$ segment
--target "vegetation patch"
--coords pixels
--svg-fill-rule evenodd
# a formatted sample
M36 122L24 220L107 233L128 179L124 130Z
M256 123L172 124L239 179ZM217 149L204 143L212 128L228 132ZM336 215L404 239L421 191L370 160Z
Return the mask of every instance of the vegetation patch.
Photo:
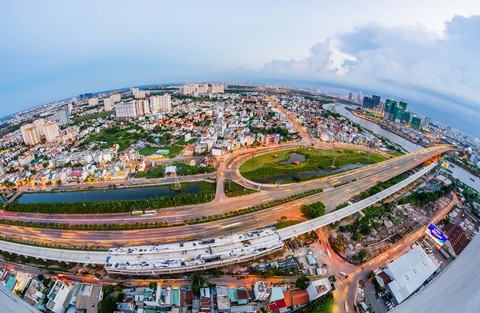
M227 179L224 183L225 183L225 193L227 197L235 197L249 194L259 192L258 190L249 189L242 186L238 184L233 181Z
M253 157L245 162L240 167L240 172L246 179L255 180L280 176L287 174L296 174L306 172L312 172L322 170L327 171L335 169L342 166L352 164L374 164L388 159L381 155L358 150L347 149L329 150L318 150L306 148L301 149L277 151ZM296 162L294 161L289 162L293 153L303 156L304 160ZM328 175L328 173L321 175L311 177L310 179L320 176Z
M305 205L302 206L301 211L304 217L308 219L313 219L324 215L325 213L325 205L320 201L318 201L313 203Z
M300 221L296 220L287 220L283 221L278 221L274 226L277 228L275 229L280 229L288 227L301 223Z
M332 294L331 292L327 294L317 299L316 299L305 306L297 310L296 312L301 313L329 313L333 312L334 301L333 292Z

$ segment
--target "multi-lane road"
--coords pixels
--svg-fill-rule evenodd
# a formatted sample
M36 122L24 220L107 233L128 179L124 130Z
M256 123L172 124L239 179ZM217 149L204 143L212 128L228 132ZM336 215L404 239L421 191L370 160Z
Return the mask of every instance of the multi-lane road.
M161 242L168 242L181 241L224 235L234 232L239 232L262 227L274 223L282 216L300 220L299 209L303 204L319 201L326 203L327 212L331 211L338 205L346 201L352 196L374 185L379 181L384 181L410 169L439 153L447 148L425 150L346 173L293 185L282 186L277 190L268 191L235 198L228 198L223 204L216 203L178 208L162 209L156 218L142 219L123 214L100 215L96 216L68 215L53 215L10 213L3 212L1 218L7 218L19 220L28 220L78 224L91 223L92 218L98 223L108 221L116 223L138 221L152 221L167 220L172 221L189 219L193 214L206 215L220 214L243 207L268 202L274 199L283 198L293 194L321 187L325 188L323 192L265 210L208 223L176 227L122 231L80 231L68 229L48 229L3 225L0 229L0 236L15 240L74 247L85 246L105 247L131 245L150 244Z
M253 182L246 179L241 176L238 169L242 161L235 161L226 167L230 158L223 162L219 170L217 185L217 195L213 201L208 203L159 209L157 216L148 218L133 216L127 213L103 214L43 214L0 211L0 219L7 220L40 222L45 223L78 224L120 224L140 222L161 222L165 221L171 224L181 223L188 219L224 213L268 202L277 199L283 199L296 194L315 189L324 188L324 192L318 195L318 199L324 201L328 210L343 202L359 192L374 185L378 182L387 180L392 177L406 171L432 157L448 150L450 147L431 148L347 172L322 178L294 184L279 185L274 187ZM225 197L223 191L225 177L242 185L261 190L263 192L237 197L229 198ZM302 200L300 204L317 199L312 196ZM271 148L266 151L275 150Z

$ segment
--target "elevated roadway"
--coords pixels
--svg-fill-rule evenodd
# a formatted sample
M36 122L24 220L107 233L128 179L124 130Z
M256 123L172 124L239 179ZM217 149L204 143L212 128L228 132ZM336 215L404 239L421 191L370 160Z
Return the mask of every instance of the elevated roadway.
M150 244L155 244L159 242L173 242L181 240L193 240L202 237L212 237L224 235L233 232L245 231L256 228L261 228L273 223L283 216L302 221L299 208L303 205L317 201L323 201L327 208L327 212L331 212L340 204L350 199L350 197L374 185L379 181L384 181L403 172L408 169L417 165L418 160L411 160L404 166L390 167L374 176L341 185L335 188L330 188L321 193L317 194L253 213L207 223L175 227L118 231L82 231L70 230L66 227L62 229L35 228L5 225L0 228L0 236L6 238L17 241L38 242L43 244L73 247L81 247L85 246L92 247L108 248L114 246L118 246ZM273 198L264 198L261 193L247 196L255 204L269 202ZM217 207L213 213L220 212L225 208ZM147 218L133 220L151 222Z
M305 233L343 218L367 207L379 201L403 188L431 170L436 164L431 165L414 174L405 180L379 193L361 201L334 212L310 221L299 224L283 229L277 231L278 237L280 241ZM104 264L108 256L112 256L112 249L110 253L103 251L71 250L39 247L20 244L3 241L0 241L0 250L13 253L44 259L50 259L58 261L95 264ZM187 270L192 270L205 268L205 264L199 264L197 268L195 265L189 265ZM239 262L245 258L252 257L248 255L243 255L239 260L230 258L230 262ZM139 249L131 248L140 256L147 252L143 249ZM269 252L269 249L262 251L257 249L254 255L262 255ZM132 274L144 274L147 273L137 269ZM242 244L244 244L247 249L250 242L241 240ZM278 245L272 244L272 251L278 249ZM152 273L152 269L148 269L148 273Z
M309 232L337 221L371 206L372 205L386 198L409 185L433 169L438 164L434 163L407 178L399 183L376 194L344 208L325 215L296 225L278 230L280 237L284 240L292 238L301 234Z
M277 185L272 188L244 179L238 171L239 164L235 160L235 169L229 169L223 168L217 182L217 197L211 202L203 204L192 205L159 209L157 216L148 218L136 217L126 213L104 214L43 214L0 211L0 219L7 220L31 222L71 224L123 224L141 222L167 222L171 224L180 223L193 218L225 213L279 199L283 199L293 195L315 189L324 188L327 208L333 208L340 203L331 202L333 207L328 206L330 197L339 195L334 189L346 191L348 197L339 197L335 199L347 200L361 189L369 188L378 182L387 180L416 166L435 156L450 150L449 146L437 146L437 147L421 150L417 152L343 173L294 184ZM223 191L225 177L243 185L262 190L262 192L234 198L225 198ZM349 183L350 188L338 189Z

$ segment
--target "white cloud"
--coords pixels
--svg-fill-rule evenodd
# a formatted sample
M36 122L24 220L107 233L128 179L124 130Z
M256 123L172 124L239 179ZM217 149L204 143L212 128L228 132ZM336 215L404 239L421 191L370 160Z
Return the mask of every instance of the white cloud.
M461 114L460 118L470 124L470 131L480 118L480 63L478 59L480 52L480 42L477 37L480 32L480 16L468 17L457 16L445 23L445 30L441 36L418 25L414 27L387 27L376 24L368 24L357 28L350 32L336 35L313 46L308 57L302 60L291 60L287 61L275 60L266 64L261 71L263 76L271 76L277 78L297 78L330 82L345 86L354 86L362 89L382 91L400 97L422 94L424 99L432 99L448 100L440 106L432 102L424 104L439 113L455 112Z

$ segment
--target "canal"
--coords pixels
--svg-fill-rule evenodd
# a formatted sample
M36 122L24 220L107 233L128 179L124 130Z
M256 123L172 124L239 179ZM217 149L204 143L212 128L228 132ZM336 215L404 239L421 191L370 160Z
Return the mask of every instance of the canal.
M85 191L63 192L37 193L25 193L18 199L18 203L36 203L47 202L51 203L62 202L89 202L112 201L126 200L149 199L170 195L176 195L182 193L198 193L200 190L200 183L190 183L180 191L175 191L171 189L170 185L165 185L152 187L130 188L109 189L103 190L89 190Z

